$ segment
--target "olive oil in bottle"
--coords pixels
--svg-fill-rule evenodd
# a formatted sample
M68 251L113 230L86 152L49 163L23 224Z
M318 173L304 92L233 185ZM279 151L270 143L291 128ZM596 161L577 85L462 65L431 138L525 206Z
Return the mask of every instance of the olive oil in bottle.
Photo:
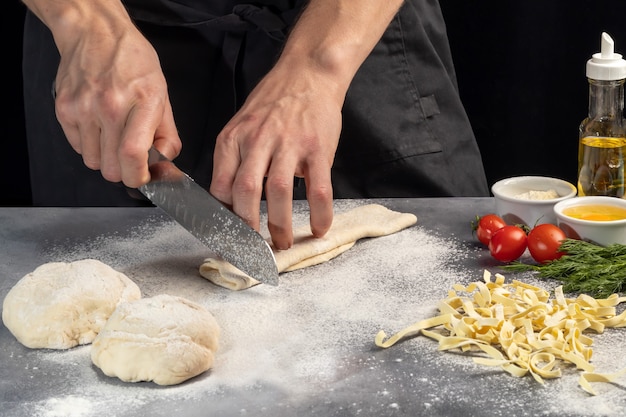
M579 128L578 183L578 195L583 196L599 195L626 198L625 166L626 160L626 122L624 118L624 84L626 80L626 62L620 54L614 53L614 42L608 34L602 33L601 52L594 54L587 64L586 71L589 84L589 115L581 124Z
M626 138L598 137L588 136L581 139L579 153L579 165L581 169L579 173L578 184L578 193L582 196L593 196L597 195L618 197L622 197L626 196L626 188L624 174L624 165L626 161Z

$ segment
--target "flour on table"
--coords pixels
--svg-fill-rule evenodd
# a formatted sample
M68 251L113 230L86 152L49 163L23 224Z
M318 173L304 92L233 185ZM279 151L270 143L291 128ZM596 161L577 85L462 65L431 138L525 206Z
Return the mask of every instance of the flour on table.
M93 340L118 304L122 301L128 301L140 298L141 294L139 287L124 274L95 259L84 259L74 262L54 262L43 264L17 282L7 295L3 303L2 318L5 325L18 340L22 344L30 348L67 349L78 345L87 344Z
M532 378L516 378L497 370L486 370L466 356L437 351L437 343L427 338L411 339L394 350L376 351L373 338L380 329L402 329L408 322L436 315L437 305L451 285L459 282L467 284L480 278L483 271L469 273L463 266L464 257L481 257L485 251L418 225L391 235L357 242L349 252L313 267L282 274L279 287L259 285L245 291L235 292L210 284L198 274L198 266L207 256L207 249L180 226L156 212L134 228L121 234L102 235L82 245L50 247L45 257L68 260L96 257L121 271L138 283L146 297L166 293L186 298L209 309L221 326L220 347L210 371L177 385L160 387L152 383L127 384L115 378L106 378L90 363L90 345L63 351L35 351L14 360L26 363L28 375L37 383L39 375L53 373L66 383L17 406L18 415L57 417L45 411L52 403L57 411L81 398L80 416L129 415L170 416L211 404L204 414L272 416L294 415L301 410L310 410L309 415L408 415L441 416L449 405L461 402L469 407L456 414L498 417L533 415L603 417L623 415L626 408L623 384L598 384L599 396L591 397L578 388L578 372L573 371L540 387ZM600 372L626 367L626 355L614 354L626 345L626 327L595 336L594 363ZM309 213L305 205L298 205L294 214L294 227L307 224ZM337 214L363 205L360 201L335 201ZM545 287L551 282L535 279L532 273L521 273L514 278ZM363 408L363 395L369 395L371 409ZM409 409L418 394L420 410ZM324 410L323 401L333 401L337 400Z
M153 297L121 303L113 313L102 330L94 340L91 351L91 359L106 375L115 377L128 382L151 381L161 385L175 385L200 374L210 368L214 360L214 353L217 349L220 329L213 316L201 306L183 298L164 294Z

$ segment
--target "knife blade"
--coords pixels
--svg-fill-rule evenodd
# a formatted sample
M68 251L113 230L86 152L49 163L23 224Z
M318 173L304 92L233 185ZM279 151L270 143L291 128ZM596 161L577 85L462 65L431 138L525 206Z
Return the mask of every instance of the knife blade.
M258 281L274 286L278 285L278 272L273 252L267 241L239 217L224 206L214 197L153 147L149 151L148 163L151 176L151 181L137 189L154 204L165 212L205 245L216 255Z

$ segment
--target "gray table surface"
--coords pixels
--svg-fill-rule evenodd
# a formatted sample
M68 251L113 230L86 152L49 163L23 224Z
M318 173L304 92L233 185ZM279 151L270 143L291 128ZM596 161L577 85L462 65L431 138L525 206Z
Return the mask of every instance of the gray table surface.
M137 281L145 297L163 292L190 297L214 310L225 339L212 370L180 385L165 388L149 382L127 383L106 376L90 362L88 345L66 351L34 350L21 346L4 325L0 325L0 416L258 416L583 416L626 415L626 382L597 386L600 395L592 397L578 387L578 371L567 367L563 376L540 385L529 376L517 379L495 368L476 365L467 355L438 351L436 342L420 336L385 350L377 349L372 342L378 328L391 333L436 312L436 301L445 297L451 282L479 281L485 268L498 273L498 265L472 236L469 225L474 216L495 210L492 198L443 198L336 201L337 211L372 202L419 216L417 225L393 236L366 240L329 263L282 275L279 287L260 286L239 293L212 286L196 274L204 247L156 208L0 208L0 300L4 297L17 281L43 263L91 257L102 260ZM596 352L598 364L612 367L609 371L626 368L626 329L610 329L597 337ZM441 265L432 281L412 282L410 271L426 271L429 266L420 264L420 243L432 238L426 245L451 249L454 259ZM306 220L306 204L296 202L296 221ZM529 272L514 277L542 286ZM390 259L395 252L411 255L394 257L389 265L379 255ZM248 353L244 367L242 361L243 343ZM267 311L246 313L246 307ZM336 298L346 297L344 305L337 304ZM329 342L329 331L337 337Z

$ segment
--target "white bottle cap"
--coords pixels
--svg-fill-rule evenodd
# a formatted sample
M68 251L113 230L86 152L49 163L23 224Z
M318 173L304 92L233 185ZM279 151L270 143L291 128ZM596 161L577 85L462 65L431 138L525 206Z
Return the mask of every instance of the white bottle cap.
M587 61L586 70L586 74L588 78L596 80L618 80L626 78L626 60L622 59L622 55L614 52L614 41L607 33L603 32L601 40L601 52L593 54L591 59Z

